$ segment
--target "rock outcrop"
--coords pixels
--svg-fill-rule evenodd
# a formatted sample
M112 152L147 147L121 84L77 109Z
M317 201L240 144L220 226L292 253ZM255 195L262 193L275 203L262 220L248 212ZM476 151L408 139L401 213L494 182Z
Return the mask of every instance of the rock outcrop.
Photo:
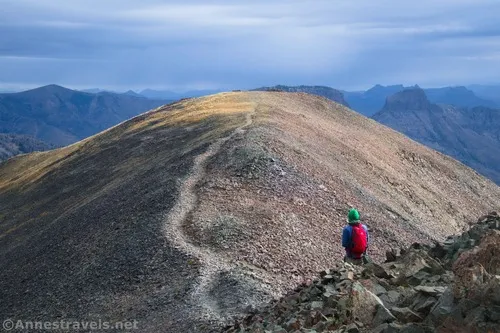
M330 270L322 272L317 280L302 285L292 292L261 310L252 312L245 318L237 321L234 326L226 328L226 332L325 332L348 333L364 332L383 333L400 332L404 333L459 332L500 332L500 216L494 212L483 217L467 231L459 236L451 237L445 242L431 246L415 243L407 249L388 251L388 261L381 264L371 263L364 266L354 266L348 263L340 263Z

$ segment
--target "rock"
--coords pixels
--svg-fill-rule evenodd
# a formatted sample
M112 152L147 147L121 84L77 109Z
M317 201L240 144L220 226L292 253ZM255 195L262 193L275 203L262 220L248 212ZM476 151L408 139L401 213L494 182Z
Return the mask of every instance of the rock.
M353 324L348 325L344 330L345 333L360 333L360 331L356 324L353 323Z
M334 285L329 284L324 286L324 291L322 295L323 297L323 299L328 298L331 296L337 295L338 293Z
M448 287L438 300L437 302L431 310L428 317L426 319L438 326L452 313L454 305L454 299L452 289Z
M374 284L374 288L373 292L378 296L382 295L383 294L387 293L387 289L382 286L378 284Z
M370 291L363 286L360 282L355 281L352 286L351 298L352 302L352 313L355 318L365 325L370 325L375 315L377 310L377 306L381 306L384 307L384 305L380 298Z
M347 280L354 280L354 272L352 271L348 271L344 273L343 273L340 278L340 281Z
M389 326L387 323L384 323L369 331L369 333L381 333L385 331Z
M322 278L322 282L323 284L327 284L333 282L334 282L334 276L328 274L328 275L323 276Z
M323 278L327 275L330 275L330 271L329 269L327 270L321 271L320 273L320 277Z
M325 304L321 301L313 301L312 303L311 301L310 309L313 310L322 309L324 305Z
M402 308L397 307L393 307L392 309L391 307L391 313L400 321L404 323L415 322L422 321L423 319L422 317L406 307Z
M411 306L413 310L425 316L428 315L433 306L437 303L437 299L433 297L426 297L422 295L420 295L414 302Z
M443 293L446 289L446 287L438 286L417 286L413 289L420 292L421 292L426 295L433 296L437 296L443 294Z
M379 278L387 279L391 279L395 277L394 275L383 266L379 264L374 263L370 263L370 264L365 265L365 270L364 268L363 273L366 277L366 275L370 275L370 273Z
M294 318L291 319L286 323L287 331L295 330L299 330L301 327L302 326L300 320L294 317Z
M288 296L287 296L282 300L287 304L294 305L299 303L300 299L300 298L298 294L293 294Z
M500 306L492 306L487 309L485 314L488 320L496 323L500 323Z
M434 245L429 252L430 255L435 258L440 259L444 258L447 255L447 251L445 247L439 243L434 243Z
M310 328L319 323L322 319L323 318L320 312L318 311L311 311L306 317L304 324L304 327L309 328Z
M342 291L346 290L350 288L352 284L352 281L348 279L342 281L341 282L336 284L336 288L338 291Z
M433 333L437 332L432 328L412 323L403 325L396 323L392 323L390 324L385 324L384 326L380 326L370 332L377 333Z
M397 282L398 284L403 285L409 282L417 283L427 276L425 273L432 275L439 275L445 272L444 268L434 259L421 250L416 251L411 249L403 258L404 262L404 267L403 272L405 273L398 277ZM414 279L416 275L417 279Z
M321 312L324 315L322 316L329 317L333 317L336 312L337 311L333 308L323 308Z
M271 331L273 333L286 333L286 330L282 327L278 325L274 325Z
M396 320L396 318L386 307L382 305L378 305L377 307L377 311L373 319L372 324L372 325L376 326L380 325L384 323L388 323L392 322Z
M480 298L476 300L482 301L482 296L489 298L485 288L495 291L494 281L492 284L488 281L494 280L494 276L500 274L500 231L496 230L491 230L484 236L479 245L474 249L463 252L455 262L452 268L455 275L453 292L456 298L473 297ZM490 294L491 298L496 295ZM498 300L500 303L500 295Z
M406 278L406 282L411 286L417 286L423 284L423 282L430 279L432 275L422 270L417 272L411 276Z
M387 250L386 253L386 262L392 262L396 261L397 257L392 248L391 250Z
M394 290L391 290L386 293L387 294L382 294L380 297L381 301L382 300L384 305L388 307L395 306L398 302L401 296L401 295L398 291Z
M338 304L338 302L335 296L332 295L332 296L327 297L325 301L324 300L324 305L329 308L336 308Z

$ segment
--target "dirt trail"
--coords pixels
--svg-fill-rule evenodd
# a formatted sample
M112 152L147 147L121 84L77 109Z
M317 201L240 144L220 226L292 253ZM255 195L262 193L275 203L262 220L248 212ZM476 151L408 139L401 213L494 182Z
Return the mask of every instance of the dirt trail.
M273 293L272 289L265 286L269 284L271 278L267 273L257 268L247 264L239 263L234 262L218 253L213 252L208 248L195 245L184 232L183 225L189 213L195 209L197 200L196 186L206 175L206 167L208 159L217 154L221 148L221 146L236 135L244 133L246 127L250 126L253 122L252 116L254 111L246 114L246 122L235 130L229 135L219 139L214 143L202 154L196 157L191 171L181 186L178 198L176 202L165 219L164 230L165 235L170 242L177 248L181 250L188 255L195 257L200 261L203 266L201 270L193 292L191 296L191 300L193 305L201 308L201 316L205 319L210 320L225 321L227 318L218 307L217 303L209 294L210 290L217 275L222 272L228 272L237 269L241 270L247 275L254 277L265 284L261 286L269 293Z

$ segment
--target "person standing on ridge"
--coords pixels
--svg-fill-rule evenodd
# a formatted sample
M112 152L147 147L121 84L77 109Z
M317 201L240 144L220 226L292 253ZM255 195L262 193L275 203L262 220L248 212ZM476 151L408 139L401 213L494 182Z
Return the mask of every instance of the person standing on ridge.
M342 245L345 249L346 255L343 260L349 262L356 264L362 264L368 245L369 237L368 233L368 229L366 225L360 223L360 215L358 211L354 208L349 211L348 216L348 225L344 227L342 237Z

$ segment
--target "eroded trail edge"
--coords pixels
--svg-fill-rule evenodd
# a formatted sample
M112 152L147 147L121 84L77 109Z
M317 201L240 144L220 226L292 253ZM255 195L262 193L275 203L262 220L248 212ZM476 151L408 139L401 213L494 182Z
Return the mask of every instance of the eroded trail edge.
M164 226L164 232L166 237L171 244L186 254L197 258L202 264L199 277L195 284L194 289L190 297L193 306L199 308L200 314L204 319L222 321L229 319L226 313L220 309L216 301L209 293L217 274L238 269L248 275L264 282L263 286L267 293L273 293L272 288L264 286L270 276L262 276L267 274L253 269L247 265L242 265L231 260L218 253L213 252L208 248L199 246L190 241L189 237L184 233L183 225L190 212L196 208L197 199L196 186L206 175L207 161L219 152L223 144L238 134L244 133L245 128L252 124L255 110L246 114L246 120L244 124L234 130L231 134L216 141L202 154L196 157L191 171L181 186L177 200L165 219Z

